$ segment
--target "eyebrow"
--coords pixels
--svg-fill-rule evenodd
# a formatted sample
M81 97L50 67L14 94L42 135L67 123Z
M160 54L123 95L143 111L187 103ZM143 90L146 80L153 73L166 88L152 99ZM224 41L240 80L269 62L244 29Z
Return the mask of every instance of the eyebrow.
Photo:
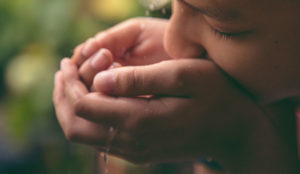
M179 1L183 3L183 4L200 13L217 19L224 20L232 21L238 19L240 17L240 13L236 11L230 11L225 13L222 9L218 8L215 9L211 8L204 8L196 7L190 4L184 0L177 0Z

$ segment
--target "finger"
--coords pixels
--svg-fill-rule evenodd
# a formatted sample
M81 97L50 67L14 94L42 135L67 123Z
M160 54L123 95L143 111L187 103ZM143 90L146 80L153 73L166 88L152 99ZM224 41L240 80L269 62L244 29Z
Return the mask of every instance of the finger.
M113 60L113 58L111 52L107 49L103 49L105 48L101 49L97 52L89 59L83 63L79 70L79 74L81 78L85 83L88 86L90 86L93 81L94 76L99 72L107 69L112 64Z
M63 73L60 71L55 74L55 80L54 97L54 101L56 113L58 120L60 124L63 128L65 128L68 122L69 119L70 121L70 115L74 114L74 110L72 110L67 102L66 98L64 94L64 90Z
M120 96L127 96L150 95L166 95L185 96L189 95L192 91L191 90L195 85L195 80L206 82L206 80L209 80L209 72L207 71L207 67L211 67L213 65L208 61L192 59L183 59L179 60L175 60L167 61L151 65L146 66L130 67L124 67L101 72L97 74L94 80L94 85L97 90L111 95Z
M75 116L74 109L67 99L64 94L64 73L60 71L56 73L55 78L54 101L57 118L60 124L67 139L74 142L100 147L106 151L108 145L113 141L117 144L108 148L110 148L110 152L124 157L124 153L120 149L120 145L125 143L128 139L128 135L124 134L120 134L117 138L115 134L112 138L112 132L110 130L109 126L103 126L99 124L94 123L82 118ZM65 65L62 65L64 69Z
M123 66L119 63L115 62L114 61L108 69L110 69L119 68ZM90 88L91 93L92 92L96 92L97 90L96 89L93 84ZM98 91L98 92L102 92L100 91ZM95 76L94 74L94 76L93 79Z
M91 121L120 128L130 129L131 125L137 120L147 117L158 115L163 116L170 114L175 114L180 108L186 104L188 99L182 98L154 98L150 99L138 98L131 98L119 97L117 98L99 94L100 93L90 93L82 98L79 102L76 103L75 110L76 115L77 115Z
M133 47L136 43L136 41L141 32L141 23L142 21L135 20L132 20L119 24L112 28L104 32L99 33L95 38L98 43L99 48L106 48L112 51L114 58L118 59L124 55L127 51L129 49Z
M66 116L66 115L70 115L71 110L67 109L65 105L66 105L66 99L64 93L63 79L63 75L61 71L59 72L57 72L55 76L55 81L54 96L54 100L56 115L59 122L63 129L64 127L65 129L67 121Z
M59 71L55 73L54 83L53 98L53 102L55 106L61 105L60 104L60 103L65 97L63 91L64 90L63 87L63 80L62 73L63 72Z
M61 69L63 76L64 88L64 92L70 103L73 104L77 102L81 97L88 93L88 89L86 87L79 79L78 71L76 65L71 62L70 59L63 59L61 63Z
M98 50L100 49L100 45L99 47L97 40L95 38L91 38L89 39L84 43L82 48L81 48L79 56L72 58L72 59L75 63L75 64L79 66L83 64L83 62L91 56Z
M71 105L66 98L64 94L64 90L63 73L60 71L55 74L55 83L53 100L54 100L55 107L57 118L68 140L75 142L87 144L92 145L102 146L106 146L107 142L110 137L110 133L108 128L91 122L76 116L73 109Z
M81 143L91 145L105 146L107 141L108 141L109 137L108 135L109 133L106 127L104 127L99 124L93 123L82 118L76 116L71 105L65 97L60 103L60 104L55 106L56 108L57 118L60 124L67 139L73 142Z
M86 98L82 99L76 106L76 114L90 121L107 125L111 125L119 130L119 133L111 141L112 153L122 155L123 159L127 155L128 160L136 155L136 157L140 157L144 154L149 154L145 144L148 140L157 140L161 143L163 142L167 131L163 133L161 131L165 130L167 124L168 126L171 119L175 116L181 116L186 114L190 100L191 99L174 98L152 99L151 101L142 99L126 98L115 98L107 96L92 96L95 94L91 94ZM176 130L176 127L180 126L181 122L179 122L174 125L170 125L167 129ZM137 138L143 136L148 136L140 142ZM157 126L161 128L157 130L152 129ZM168 145L168 142L163 143ZM150 131L144 131L146 130L152 130ZM153 135L157 135L154 138Z
M84 61L82 54L82 50L84 46L86 43L87 42L83 43L77 46L74 50L73 54L71 58L71 61L78 66L79 66L82 64L80 63Z
M88 40L84 45L84 46L81 51L81 56L78 56L73 58L77 65L81 65L85 60L91 56L98 50L101 48L106 48L112 51L114 59L118 59L119 58L127 52L130 48L134 46L137 38L141 31L141 25L139 21L137 20L131 20L117 25L105 31L103 31L98 34L93 38Z

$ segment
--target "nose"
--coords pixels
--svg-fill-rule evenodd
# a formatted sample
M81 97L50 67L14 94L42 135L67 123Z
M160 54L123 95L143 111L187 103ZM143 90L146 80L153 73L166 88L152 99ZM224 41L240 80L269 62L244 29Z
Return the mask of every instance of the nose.
M179 5L175 0L173 3L173 13L166 28L164 38L164 47L167 52L171 57L176 59L179 58L205 58L206 51L199 41L200 40L194 37L199 37L199 35L193 37L194 30L198 30L199 28L196 29L194 25L193 26L194 21L192 19L194 14L191 14L188 9ZM199 33L199 31L196 32Z

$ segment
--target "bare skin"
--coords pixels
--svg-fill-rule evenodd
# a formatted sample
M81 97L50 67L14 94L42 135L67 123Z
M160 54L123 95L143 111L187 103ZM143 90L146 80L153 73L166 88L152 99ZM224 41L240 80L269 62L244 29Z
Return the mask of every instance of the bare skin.
M280 1L266 0L262 1L258 0L231 0L227 1L217 0L198 1L196 0L186 0L185 3L180 0L173 1L173 15L169 22L164 41L166 50L173 58L192 57L200 57L205 51L205 58L211 59L214 62L239 83L249 90L257 99L260 103L267 103L284 98L291 97L299 95L300 83L298 79L300 75L299 67L295 66L300 64L300 55L299 51L300 39L300 6L299 1ZM222 13L219 18L203 14L189 7L186 3L198 8L211 8L214 12L221 8Z
M199 156L206 157L212 157L220 162L232 173L297 173L297 160L296 147L294 143L295 137L285 137L281 135L294 135L293 128L293 122L288 122L283 126L274 124L269 118L276 118L276 123L288 120L293 117L293 107L288 107L279 100L296 96L298 87L296 79L298 71L291 65L298 65L296 46L289 47L284 44L297 44L297 27L280 18L270 20L262 25L258 25L259 21L246 20L248 25L235 24L230 20L230 26L236 26L235 31L226 23L198 13L182 2L176 1L174 5L174 13L169 22L146 19L131 20L97 36L97 42L90 41L77 48L71 62L67 60L63 60L61 71L57 72L54 99L58 117L66 135L71 140L95 146L102 151L105 146L108 134L106 124L118 127L121 131L114 141L111 153L117 156L136 162L153 162L179 160L196 160ZM201 1L207 5L222 5L221 9L238 9L244 11L242 17L251 16L252 12L251 8L257 7L256 1L246 1L242 3L231 1L219 1L214 4L209 3L213 1ZM86 60L92 62L88 58L100 48L108 48L112 54L108 52L106 56L107 64L100 69L93 69L92 63L82 63ZM129 66L102 72L94 78L94 88L101 93L90 93L86 85L90 85L94 75L110 66L114 60L125 66ZM227 29L227 36L216 35L211 28L212 23ZM236 81L255 97L255 100L233 83L232 79ZM277 34L293 27L296 30L289 31L286 38ZM257 22L255 31L261 31L247 33L249 26ZM135 97L149 94L157 96L149 99ZM286 24L287 26L270 30L276 24ZM200 1L186 1L186 2L198 7ZM278 49L270 42L274 39L278 40ZM152 22L156 22L156 27L147 30L149 26ZM146 65L151 63L156 64L134 68L133 65ZM270 9L264 17L272 17ZM282 8L283 17L289 12ZM265 103L259 108L255 102ZM273 9L279 8L276 0ZM269 3L263 3L259 7L263 8ZM154 47L157 43L165 47ZM176 59L156 63L171 58ZM280 71L272 68L280 66ZM128 35L126 30L134 34ZM80 78L87 84L81 83ZM87 53L87 46L91 51ZM280 60L285 56L285 61ZM292 128L287 130L285 126ZM187 58L183 60L178 58Z

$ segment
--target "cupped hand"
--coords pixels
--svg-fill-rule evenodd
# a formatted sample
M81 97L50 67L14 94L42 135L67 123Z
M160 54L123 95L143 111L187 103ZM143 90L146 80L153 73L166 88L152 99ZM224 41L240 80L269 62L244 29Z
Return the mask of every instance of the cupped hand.
M77 99L83 96L88 94L88 90L84 84L80 81L77 72L77 68L71 65L69 60L65 60L61 62L61 70L55 74L55 87L53 93L53 101L55 105L56 114L59 122L67 139L74 142L82 143L94 146L99 146L97 147L103 151L106 150L100 148L105 146L109 138L107 136L109 132L109 129L103 125L91 122L87 120L77 116L74 110L74 103Z
M91 145L100 151L106 151L109 144L110 154L138 163L149 163L167 161L175 161L196 160L200 157L209 157L217 160L232 173L297 173L297 156L293 146L290 146L258 106L236 87L231 82L213 63L203 60L193 59L170 60L146 66L124 67L104 71L95 76L94 85L99 92L89 92L85 85L81 82L76 65L68 59L64 59L62 63L61 69L56 75L54 95L54 100L57 116L65 134L69 140ZM112 135L110 127L118 131Z
M134 18L117 25L107 30L101 32L76 48L72 57L72 61L80 67L80 76L87 85L91 84L93 75L96 73L106 69L112 62L117 62L123 66L132 65L145 65L159 62L170 58L164 49L163 44L164 30L168 20L149 18Z
M134 162L153 162L173 160L195 159L199 157L220 157L230 149L239 145L244 138L251 126L252 119L249 115L256 115L261 112L249 99L235 88L213 63L203 60L192 59L172 60L146 66L130 67L123 67L101 72L95 78L94 85L102 93L88 93L86 87L79 79L76 66L69 60L65 59L62 63L62 68L56 78L54 99L58 118L68 138L75 141L96 146L101 149L105 149L105 143L110 135L108 130L103 129L111 126L118 130L118 134L111 142L110 153ZM138 97L150 94L154 97ZM246 109L248 114L244 114Z

